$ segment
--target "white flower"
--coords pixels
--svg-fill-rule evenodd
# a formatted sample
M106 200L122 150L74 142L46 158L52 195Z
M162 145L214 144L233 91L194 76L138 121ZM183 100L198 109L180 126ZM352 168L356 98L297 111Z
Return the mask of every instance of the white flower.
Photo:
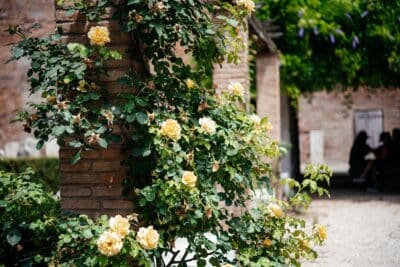
M242 84L238 82L230 82L230 84L228 86L228 90L232 95L236 96L243 97L245 92L244 88Z
M200 119L199 118L199 123L201 127L201 131L205 133L212 134L213 134L217 131L216 130L217 125L215 121L208 117L204 117Z
M258 126L259 124L260 126L261 120L261 119L258 115L254 114L253 114L249 116L250 120L253 124Z

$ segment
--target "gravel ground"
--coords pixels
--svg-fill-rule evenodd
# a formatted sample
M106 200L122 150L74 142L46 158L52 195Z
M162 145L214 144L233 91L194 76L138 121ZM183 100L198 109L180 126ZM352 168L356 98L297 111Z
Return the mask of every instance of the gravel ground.
M315 200L310 209L306 214L307 220L312 222L326 225L328 229L328 239L322 247L316 248L320 258L313 262L304 264L305 267L345 267L349 266L354 267L400 267L400 195L390 195L367 193L361 191L340 189L333 192L331 199L327 199Z

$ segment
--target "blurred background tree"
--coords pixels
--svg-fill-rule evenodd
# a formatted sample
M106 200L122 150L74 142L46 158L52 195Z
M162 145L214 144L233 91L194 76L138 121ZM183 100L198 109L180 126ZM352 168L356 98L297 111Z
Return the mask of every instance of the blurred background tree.
M301 92L324 90L344 90L350 87L356 89L360 86L393 88L400 85L400 1L394 0L385 1L375 0L336 0L332 1L308 0L259 0L256 16L263 21L273 21L283 35L275 40L278 48L281 52L281 79L282 89L297 99Z

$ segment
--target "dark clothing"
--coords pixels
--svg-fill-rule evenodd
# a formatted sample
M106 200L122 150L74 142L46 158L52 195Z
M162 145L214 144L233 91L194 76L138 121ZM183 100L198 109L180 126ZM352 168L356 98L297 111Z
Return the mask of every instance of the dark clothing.
M350 168L349 173L351 177L355 178L356 177L360 177L367 165L367 161L365 160L365 156L370 152L373 150L365 143L363 144L354 144L351 150L350 157L350 162L349 160Z

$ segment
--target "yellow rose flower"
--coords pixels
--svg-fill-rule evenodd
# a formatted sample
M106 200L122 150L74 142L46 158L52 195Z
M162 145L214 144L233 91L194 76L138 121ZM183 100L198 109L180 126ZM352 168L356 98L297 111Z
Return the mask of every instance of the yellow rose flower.
M259 126L261 122L261 118L257 115L255 114L253 114L249 116L250 120L254 125Z
M237 0L237 2L236 2L238 6L245 8L246 12L250 14L251 13L254 11L255 11L255 3L251 0Z
M109 231L105 231L105 232L101 234L97 241L97 246L99 251L104 255L109 256L113 256L118 254L121 250L123 246L123 243L121 237L116 233Z
M182 178L182 183L188 186L189 187L194 188L196 185L197 180L197 176L193 173L195 172L188 171L184 171Z
M199 123L201 127L201 131L204 133L213 134L217 131L216 130L217 125L215 121L208 117L204 117L200 119L199 118Z
M78 91L83 92L87 92L86 88L88 84L87 83L85 80L81 80L80 82L79 80L79 85L77 89Z
M232 95L236 96L243 97L245 92L244 88L242 84L238 82L230 82L230 84L228 86L228 90Z
M270 247L272 244L273 243L271 239L267 238L266 237L263 241L263 246L266 247Z
M159 240L159 234L155 229L154 231L153 226L146 227L148 228L143 227L139 228L138 232L137 233L136 239L142 247L149 250L157 248Z
M185 80L186 87L189 89L191 89L195 87L196 85L196 83L192 80L188 78L188 79Z
M285 215L284 214L281 208L278 204L272 203L268 205L268 210L270 215L277 218L281 218Z
M315 224L314 228L320 240L323 241L327 239L327 230L325 226L317 224Z
M109 223L109 227L110 231L116 233L122 238L129 234L130 224L127 218L122 217L121 215L116 215L118 216L112 217L110 218Z
M109 29L108 31L107 27L97 26L93 26L95 27L91 27L87 35L90 40L90 44L93 45L103 46L111 41L109 35Z
M267 130L267 132L273 129L273 125L269 122L266 122L263 126L266 132Z
M301 247L305 249L310 249L310 244L308 240L304 239L303 238L300 242Z
M181 128L179 124L176 120L172 119L168 119L162 123L161 128L161 134L168 137L172 139L179 140L181 136Z

